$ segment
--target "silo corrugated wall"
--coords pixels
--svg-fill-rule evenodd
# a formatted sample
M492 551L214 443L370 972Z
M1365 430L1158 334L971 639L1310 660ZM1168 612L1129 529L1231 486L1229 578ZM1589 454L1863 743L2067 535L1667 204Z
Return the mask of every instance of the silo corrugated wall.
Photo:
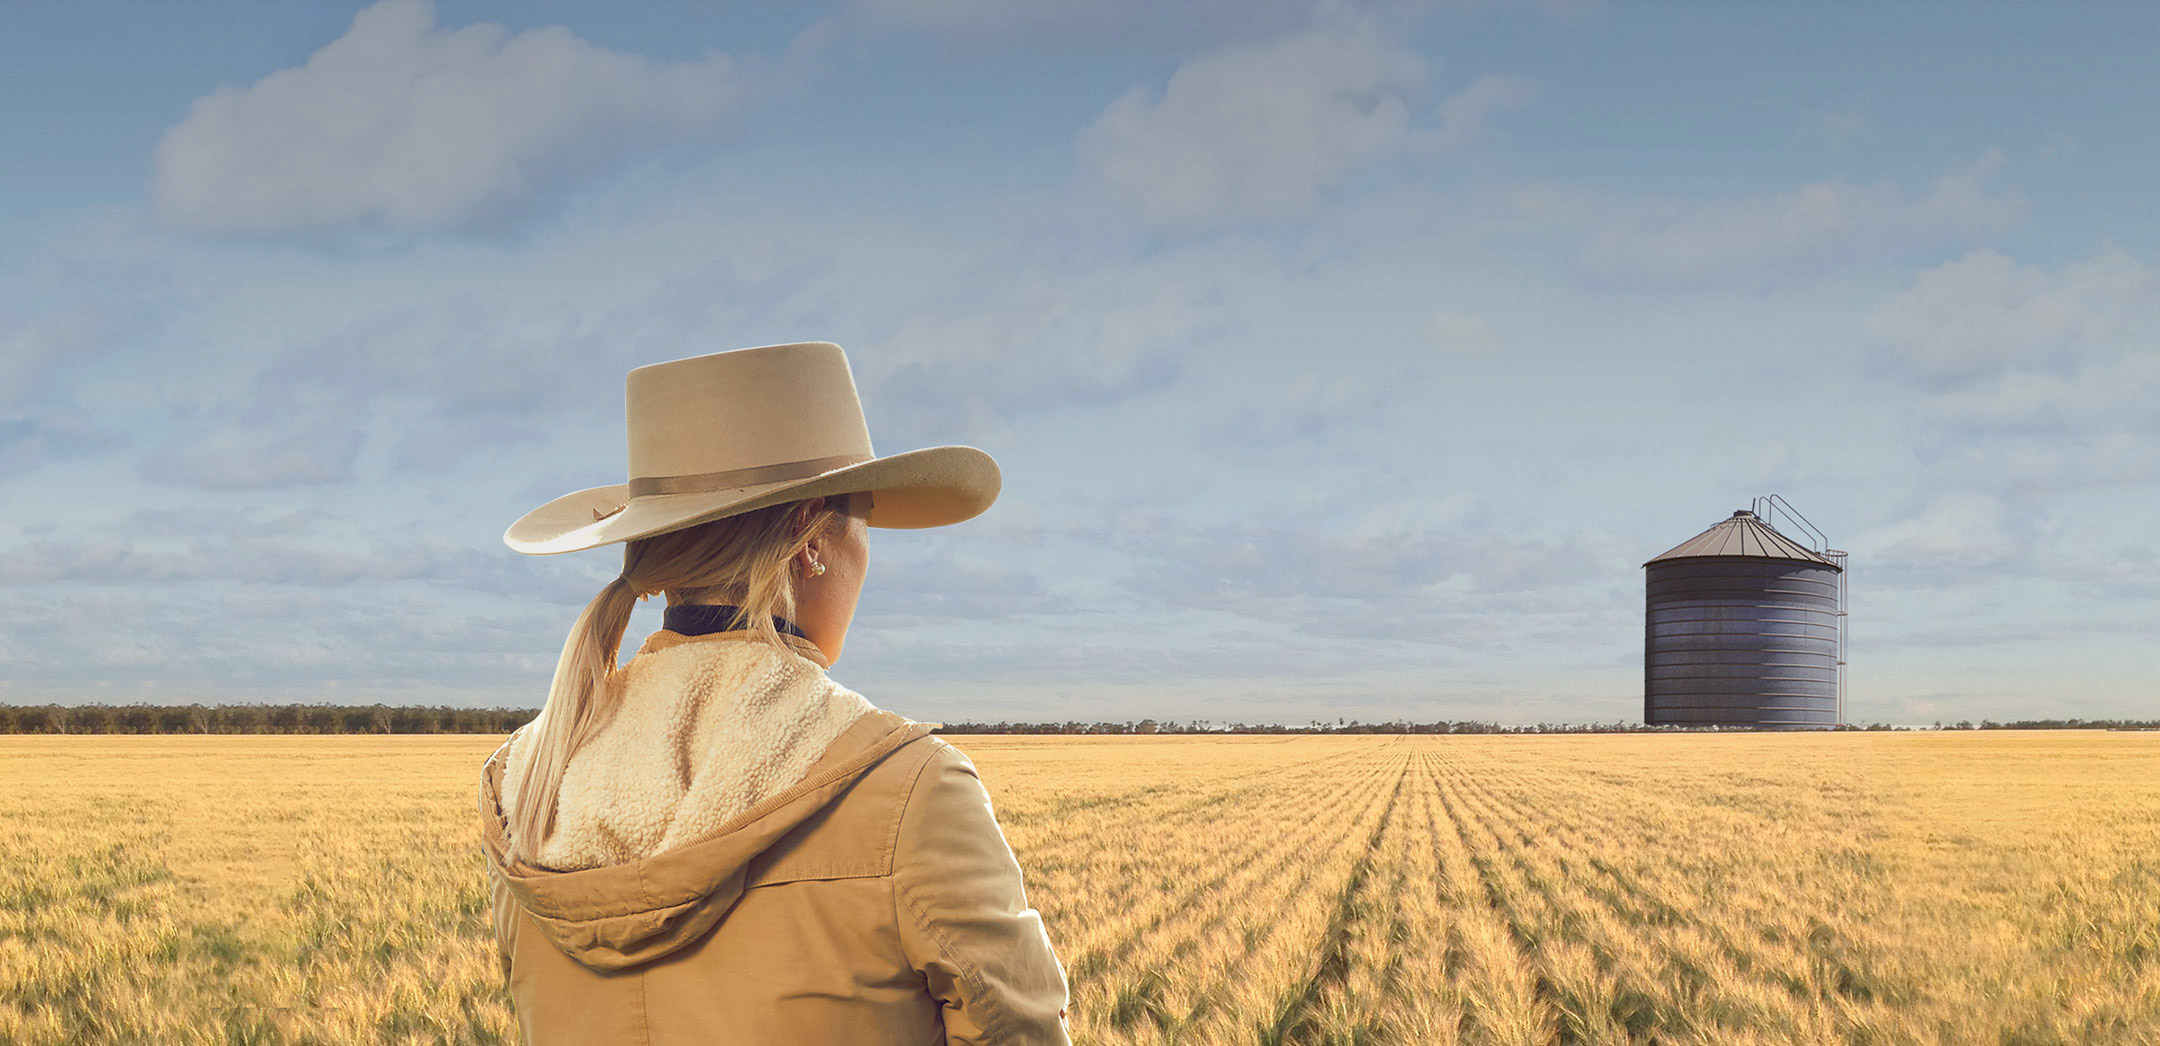
M1646 564L1645 722L1654 725L1723 725L1800 729L1838 726L1839 569L1823 563L1753 554L1662 559Z

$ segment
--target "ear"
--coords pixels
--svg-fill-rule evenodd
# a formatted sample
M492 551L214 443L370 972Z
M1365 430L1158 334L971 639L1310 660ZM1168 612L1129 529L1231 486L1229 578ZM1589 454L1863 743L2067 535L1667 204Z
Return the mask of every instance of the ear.
M801 534L808 526L810 518L824 506L824 496L816 496L799 503L791 514L790 524L791 534Z

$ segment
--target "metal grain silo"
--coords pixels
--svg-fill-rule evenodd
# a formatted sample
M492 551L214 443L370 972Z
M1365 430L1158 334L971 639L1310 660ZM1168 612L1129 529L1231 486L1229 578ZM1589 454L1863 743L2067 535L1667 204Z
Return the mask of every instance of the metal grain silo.
M1833 728L1842 722L1845 552L1826 548L1818 552L1778 532L1762 516L1779 511L1822 542L1820 533L1774 494L1646 563L1645 722L1649 724L1743 726L1782 729Z

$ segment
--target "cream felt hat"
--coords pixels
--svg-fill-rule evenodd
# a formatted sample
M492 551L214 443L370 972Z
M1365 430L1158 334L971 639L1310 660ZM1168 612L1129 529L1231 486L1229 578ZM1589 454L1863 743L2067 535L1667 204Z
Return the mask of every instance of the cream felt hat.
M529 512L506 530L504 542L518 552L535 555L571 552L653 535L788 501L856 491L872 491L871 527L922 528L961 522L987 510L1000 490L1000 469L987 453L969 446L942 446L876 457L846 357L838 344L806 342L748 348L638 367L628 373L625 398L630 482L567 493Z

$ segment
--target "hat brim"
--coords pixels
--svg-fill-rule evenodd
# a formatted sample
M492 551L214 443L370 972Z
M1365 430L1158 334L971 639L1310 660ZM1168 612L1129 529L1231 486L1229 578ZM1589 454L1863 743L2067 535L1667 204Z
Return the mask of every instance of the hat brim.
M1000 469L987 453L969 446L942 446L906 452L838 468L807 478L711 491L630 497L628 483L589 488L558 497L526 514L507 529L503 540L512 550L529 555L560 554L650 536L776 504L817 496L862 491L872 492L870 527L916 529L959 523L982 513L995 501L1001 485ZM620 511L596 520L594 516L620 507Z

